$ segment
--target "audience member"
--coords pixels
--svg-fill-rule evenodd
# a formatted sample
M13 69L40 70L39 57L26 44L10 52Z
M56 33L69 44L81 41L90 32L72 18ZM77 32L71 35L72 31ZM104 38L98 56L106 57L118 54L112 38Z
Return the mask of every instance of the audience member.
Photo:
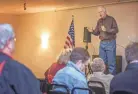
M93 73L88 80L91 81L98 81L103 83L106 91L106 94L109 94L110 83L113 77L113 75L111 74L106 74L108 75L104 74L105 69L105 65L104 61L100 58L95 58L92 63L91 65ZM95 84L89 84L93 86L101 87L101 85Z
M82 71L86 68L85 67L88 63L90 59L90 55L89 55L88 51L83 48L79 47L75 48L74 48L72 52L70 57L70 61L68 61L67 66L62 69L58 71L53 80L53 83L58 84L66 85L69 89L71 91L74 87L87 88L88 88L87 81L85 77L85 73ZM76 89L75 94L88 94L88 92L83 90L77 90ZM55 90L58 91L66 92L63 88L55 87Z
M0 24L0 94L41 94L40 90L40 86L39 82L30 70L25 66L12 58L12 54L15 48L14 46L15 44L15 35L12 26L8 24Z
M134 42L130 44L126 47L125 52L126 59L128 64L125 71L115 76L111 82L110 93L111 94L119 94L114 92L120 92L118 91L122 92L122 91L126 92L130 92L130 94L132 93L133 94L138 94L138 79L137 81L138 75L138 43ZM127 94L125 93L120 93L123 94Z
M45 78L49 81L47 82L52 83L52 81L56 73L61 69L65 67L67 62L68 62L70 58L71 50L67 49L65 50L63 50L60 54L56 62L51 65L49 69L48 67L48 69L45 73Z

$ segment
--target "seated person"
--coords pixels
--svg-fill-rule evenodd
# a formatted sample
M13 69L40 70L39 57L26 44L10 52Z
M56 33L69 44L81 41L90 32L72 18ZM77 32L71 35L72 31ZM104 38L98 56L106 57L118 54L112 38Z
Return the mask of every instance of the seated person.
M90 78L89 76L88 81L98 81L103 83L106 91L106 94L109 94L110 83L113 77L113 75L109 74L105 75L107 74L104 74L105 69L105 65L103 60L100 58L95 58L92 63L91 65L93 73L94 74L90 75ZM102 87L96 84L89 84L93 86L97 86Z
M125 53L126 59L128 64L125 71L121 73L120 73L114 77L112 81L111 80L110 94L119 94L114 92L118 92L122 91L126 92L130 92L130 94L138 94L138 78L137 80L138 76L138 41L137 43L135 42L134 42L130 44L125 48ZM118 93L121 94L127 94L125 93Z
M70 57L71 51L70 49L65 49L67 50L63 50L60 54L57 60L57 62L53 63L48 69L45 73L45 77L48 81L48 83L52 83L52 81L54 77L57 72L58 71L66 66L66 64L68 61Z
M15 49L15 34L13 29L11 25L9 24L0 24L0 94L41 94L40 88L40 84L38 80L37 80L35 76L32 72L31 70L21 63L15 60L12 56Z
M67 66L62 69L58 71L54 78L52 82L55 84L60 84L65 85L69 88L70 92L71 92L71 91L74 87L87 88L88 88L87 81L86 79L84 70L86 65L87 65L90 60L90 56L88 52L88 51L83 48L79 47L75 48L74 48L72 52L70 57L70 61L68 61ZM88 94L88 92L84 90L77 90L76 89L75 94ZM55 87L54 86L54 90L59 91L66 92L63 88Z

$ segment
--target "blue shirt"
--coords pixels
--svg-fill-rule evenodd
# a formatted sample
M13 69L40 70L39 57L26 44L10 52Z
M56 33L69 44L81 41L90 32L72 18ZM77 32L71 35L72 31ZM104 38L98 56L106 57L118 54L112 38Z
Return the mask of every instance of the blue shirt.
M71 91L74 87L87 88L88 88L87 81L85 77L85 74L78 68L77 67L73 62L69 61L67 65L67 66L62 69L58 71L53 80L53 83L58 84L60 84L68 86L68 87L70 91L71 93ZM88 94L88 92L83 90L77 90L76 89L75 94ZM61 88L55 88L56 90L66 92L65 89Z

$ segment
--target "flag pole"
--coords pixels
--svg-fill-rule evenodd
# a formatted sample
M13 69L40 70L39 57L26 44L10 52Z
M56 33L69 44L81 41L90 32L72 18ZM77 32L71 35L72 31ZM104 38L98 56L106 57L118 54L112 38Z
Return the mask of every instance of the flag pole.
M74 15L72 15L72 20L74 20Z
M72 22L74 22L74 15L72 15ZM75 48L75 44L74 47L72 48Z

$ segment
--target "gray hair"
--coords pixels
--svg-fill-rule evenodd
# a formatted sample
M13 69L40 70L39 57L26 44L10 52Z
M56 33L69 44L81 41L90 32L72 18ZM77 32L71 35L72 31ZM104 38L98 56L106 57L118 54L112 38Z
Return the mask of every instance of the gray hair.
M15 37L15 36L12 26L9 24L0 24L0 49L3 49L5 46L8 40L9 40Z
M99 58L95 58L93 61L92 65L91 63L92 71L95 72L103 72L105 69L105 65L103 59Z
M63 49L57 59L57 63L61 64L65 64L70 60L70 56L72 51L69 49L65 49L64 51Z
M130 44L125 48L125 54L127 62L129 63L134 60L138 60L138 42L134 42Z
M107 12L105 7L103 6L99 6L98 9L102 9L105 13Z

